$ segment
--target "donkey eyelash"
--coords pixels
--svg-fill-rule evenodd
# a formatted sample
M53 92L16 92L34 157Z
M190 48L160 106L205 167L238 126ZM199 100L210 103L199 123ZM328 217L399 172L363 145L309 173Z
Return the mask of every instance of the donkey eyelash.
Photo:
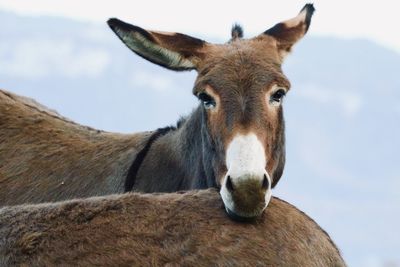
M197 95L197 96L199 99L200 100L204 102L207 101L212 101L213 99L211 96L206 93L202 92Z
M277 88L279 89L275 91L274 94L277 94L278 93L282 95L283 97L286 96L287 91L286 88L282 87L279 87L281 88Z

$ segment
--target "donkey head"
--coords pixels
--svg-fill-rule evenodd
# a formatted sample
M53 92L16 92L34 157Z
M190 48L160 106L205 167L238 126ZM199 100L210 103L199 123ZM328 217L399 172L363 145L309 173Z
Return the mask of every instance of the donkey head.
M260 215L267 205L271 196L271 188L275 186L282 174L285 161L284 128L282 105L283 98L290 88L290 84L280 68L284 58L294 44L307 32L314 10L313 5L307 4L296 17L278 24L252 39L242 39L242 29L235 25L232 30L232 39L224 44L212 44L183 34L149 31L123 22L117 19L109 19L108 24L121 40L133 51L147 60L173 70L197 70L198 74L192 93L201 100L202 124L203 161L209 185L215 185L219 188L226 209L229 215L237 219L249 219Z

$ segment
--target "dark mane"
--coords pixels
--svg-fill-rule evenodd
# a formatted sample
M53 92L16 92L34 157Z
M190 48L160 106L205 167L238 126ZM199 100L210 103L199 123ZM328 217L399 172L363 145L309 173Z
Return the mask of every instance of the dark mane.
M242 38L243 36L243 30L242 26L236 23L232 26L231 33L231 41Z
M168 133L168 132L176 130L176 127L172 126L168 126L166 127L157 129L157 130L153 132L144 148L137 154L130 167L125 181L125 192L129 192L132 191L133 187L134 187L138 171L142 164L147 154L150 149L152 144L160 137Z
M177 122L176 125L175 130L178 129L180 129L185 122L187 121L188 117L186 116L181 116Z
M135 183L137 174L145 158L153 143L160 137L172 131L175 131L181 128L187 120L187 116L183 116L177 121L176 126L167 126L163 128L160 128L153 132L144 148L137 154L130 167L127 174L125 182L125 192L132 191Z

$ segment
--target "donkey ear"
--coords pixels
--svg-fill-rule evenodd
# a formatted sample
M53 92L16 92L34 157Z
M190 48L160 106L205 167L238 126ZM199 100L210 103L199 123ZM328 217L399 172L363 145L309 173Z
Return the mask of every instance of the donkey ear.
M154 63L173 70L188 70L195 69L202 58L204 54L203 49L207 44L205 41L182 34L178 33L168 33L151 31L147 31L141 28L124 22L116 18L112 18L107 22L110 27L122 41L130 49L140 56Z
M263 33L276 39L279 52L282 59L290 52L293 45L303 37L306 33L310 25L311 18L315 10L313 4L306 4L297 16L289 20L287 20L277 24Z

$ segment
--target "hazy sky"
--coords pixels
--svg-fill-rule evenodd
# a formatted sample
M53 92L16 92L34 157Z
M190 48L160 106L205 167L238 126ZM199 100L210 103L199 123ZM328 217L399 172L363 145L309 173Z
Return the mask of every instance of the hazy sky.
M199 33L204 36L227 39L229 38L229 29L233 22L240 22L244 28L249 37L263 31L279 21L295 16L307 1L284 0L268 1L245 0L241 2L208 0L198 1L180 1L176 0L160 1L148 1L118 0L111 1L79 0L56 1L52 0L0 0L0 9L12 11L28 15L40 15L44 14L62 16L84 20L100 22L104 22L110 17L118 17L145 28L192 33ZM400 52L400 36L398 28L400 24L399 13L400 2L392 0L369 1L357 0L348 1L344 0L329 1L325 0L315 0L314 3L317 10L310 31L314 35L330 35L348 38L367 38Z

